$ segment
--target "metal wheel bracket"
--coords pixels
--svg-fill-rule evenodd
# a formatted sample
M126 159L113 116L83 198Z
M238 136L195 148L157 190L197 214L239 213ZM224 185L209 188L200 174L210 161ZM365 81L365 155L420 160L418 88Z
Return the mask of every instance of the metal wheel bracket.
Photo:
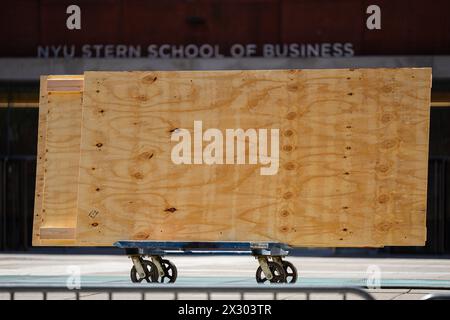
M283 263L282 256L272 256L272 261L273 261L281 265L282 267Z
M269 281L273 279L273 275L268 265L268 260L267 256L257 256L258 261L265 276Z
M159 276L162 277L165 275L165 272L161 263L161 256L157 255L151 255L152 262L156 265L158 272Z
M141 256L137 255L132 255L134 256L130 256L137 272L138 273L140 278L144 278L146 277L146 273L143 266Z

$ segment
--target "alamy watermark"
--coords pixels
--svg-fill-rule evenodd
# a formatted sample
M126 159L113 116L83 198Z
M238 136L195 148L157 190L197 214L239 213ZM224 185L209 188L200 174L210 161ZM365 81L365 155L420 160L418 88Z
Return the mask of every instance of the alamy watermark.
M369 265L366 271L367 278L366 279L366 287L369 289L379 289L381 286L381 278L382 278L381 274L381 270L379 266L377 265Z
M212 165L235 164L240 165L247 164L254 165L261 164L260 175L273 175L277 174L279 166L279 129L225 129L224 133L220 129L210 128L203 132L203 125L202 121L194 121L194 126L193 135L188 129L178 128L172 131L171 137L171 141L178 142L172 149L171 154L171 159L173 163L178 165L185 164L203 164ZM203 147L204 141L208 143Z
M81 287L81 268L75 265L71 265L67 267L66 272L68 276L66 280L66 287L70 290L80 289Z

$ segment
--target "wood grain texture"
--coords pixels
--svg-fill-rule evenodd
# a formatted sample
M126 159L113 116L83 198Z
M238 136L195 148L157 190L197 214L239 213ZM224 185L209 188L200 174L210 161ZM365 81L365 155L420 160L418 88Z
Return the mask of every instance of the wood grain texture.
M131 239L205 241L280 241L296 246L373 247L392 245L424 245L425 231L429 113L430 103L431 69L343 69L338 70L218 71L184 72L89 72L85 74L78 205L77 240L80 245L111 245L115 240ZM204 128L276 128L280 129L280 168L276 176L260 176L259 165L176 165L171 162L170 153L175 143L170 140L171 132L177 128L193 129L193 120L202 120Z
M40 113L44 111L46 116L40 125L39 131L45 127L45 145L42 151L39 145L38 159L38 170L42 175L43 186L39 186L42 191L36 194L36 199L40 198L40 209L35 214L34 236L36 240L32 245L75 245L75 232L77 216L77 201L79 166L81 129L81 114L82 92L46 92L42 94L43 99L40 103ZM39 221L36 217L37 213L40 217ZM72 232L67 232L63 230L72 230ZM53 240L64 240L59 242Z

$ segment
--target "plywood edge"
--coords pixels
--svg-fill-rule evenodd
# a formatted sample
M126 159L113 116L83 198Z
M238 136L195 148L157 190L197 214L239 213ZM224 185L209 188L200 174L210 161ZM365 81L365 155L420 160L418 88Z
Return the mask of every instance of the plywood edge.
M43 169L45 155L46 141L46 128L47 106L48 95L47 94L47 76L41 76L40 79L39 113L38 134L36 168L35 198L34 209L33 227L32 244L34 246L40 246L40 229L43 219L42 215L43 195L45 179L44 176L44 167Z
M427 108L427 118L428 120L426 128L426 137L427 135L426 141L429 141L431 112L432 102L431 92L432 86L432 68L421 68L428 73L426 77L429 77L429 85L425 99L426 99L426 103L431 107ZM423 200L423 206L425 210L423 214L422 221L423 228L421 228L421 233L419 238L415 244L410 244L408 245L422 246L426 246L427 236L427 215L428 207L427 195ZM428 167L429 159L429 143L427 143L426 146L425 158L425 162ZM428 174L426 175L425 194L426 196L428 193Z
M47 81L47 92L82 92L84 89L84 75L51 75L53 76L48 76Z
M78 245L75 239L41 239L40 244L40 246L45 246L50 247L48 246L55 247L73 247L78 246Z
M100 75L98 74L106 75L117 74L115 75L124 74L140 74L163 73L168 73L172 74L176 73L183 74L214 74L218 73L226 75L227 74L233 74L245 72L269 72L273 73L288 72L315 72L315 71L319 72L325 70L332 72L337 71L373 70L384 71L407 70L421 71L429 74L431 78L432 71L432 67L359 67L351 68L345 67L341 68L337 68L328 68L324 69L318 68L293 68L271 69L260 69L242 70L240 69L216 70L148 70L120 71L108 71L104 70L98 71L85 71L83 75L74 76L77 77L84 77L88 75ZM53 75L50 77L75 77L71 75L63 76Z

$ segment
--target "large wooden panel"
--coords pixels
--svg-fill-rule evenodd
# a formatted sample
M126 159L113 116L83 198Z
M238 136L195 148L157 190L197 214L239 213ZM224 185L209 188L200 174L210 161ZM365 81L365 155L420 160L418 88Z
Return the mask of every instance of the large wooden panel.
M344 69L338 70L221 71L193 72L89 72L85 74L78 207L77 240L82 245L109 245L120 239L219 241L235 240L250 241L276 240L299 246L352 246L423 245L425 241L425 225L429 113L431 77L431 69ZM203 121L203 129L280 129L280 167L276 175L260 175L260 165L174 164L171 160L171 152L176 142L171 142L171 135L181 129L193 130L195 120Z
M82 76L72 76L56 77L51 76L41 79L41 86L37 172L37 187L35 201L35 216L33 230L33 245L75 245L75 232L77 216L77 201L80 149L81 127L81 114L82 92L78 89L71 91L73 87L51 88L50 83L57 80L63 82L78 80L82 81Z

